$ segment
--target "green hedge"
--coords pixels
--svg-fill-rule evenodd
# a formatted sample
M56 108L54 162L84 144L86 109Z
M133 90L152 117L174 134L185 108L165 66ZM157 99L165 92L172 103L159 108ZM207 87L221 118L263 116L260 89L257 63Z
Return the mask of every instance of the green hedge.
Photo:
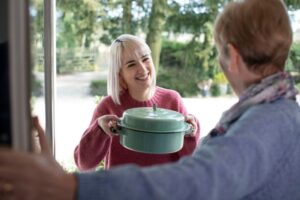
M195 70L189 70L173 68L166 68L162 69L162 67L158 74L157 79L157 85L166 88L175 90L179 92L182 97L198 96L199 92L200 92L197 86L198 79L197 74L193 71Z
M107 94L107 84L106 80L95 80L90 83L90 94L94 96L106 96Z
M35 75L32 74L31 83L31 90L32 96L37 97L41 96L43 94L43 90L42 81L37 79L35 76Z

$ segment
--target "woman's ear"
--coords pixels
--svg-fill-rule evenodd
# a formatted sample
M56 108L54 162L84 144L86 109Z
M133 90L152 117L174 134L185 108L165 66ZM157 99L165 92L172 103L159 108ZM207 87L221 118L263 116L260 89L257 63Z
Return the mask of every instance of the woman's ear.
M128 89L126 82L124 80L122 75L121 74L120 72L119 77L119 82L121 90L125 90L124 91Z
M240 54L236 48L231 44L229 42L228 46L229 56L229 63L228 70L235 74L239 73L241 65L242 60L241 60L242 58Z

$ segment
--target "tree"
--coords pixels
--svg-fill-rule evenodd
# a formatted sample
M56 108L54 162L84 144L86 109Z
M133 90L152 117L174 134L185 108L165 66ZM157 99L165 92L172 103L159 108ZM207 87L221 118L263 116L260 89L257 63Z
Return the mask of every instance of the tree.
M43 1L36 0L32 0L30 9L31 11L31 18L32 24L31 22L32 30L32 36L31 36L34 43L38 44L42 44L43 34L44 24L43 15L44 11L43 6Z
M300 9L300 0L284 0L284 1L287 6L289 10L293 10Z
M167 0L153 0L152 3L152 7L149 21L148 30L146 41L150 48L152 52L152 56L155 67L156 67L156 71L158 71L159 65L160 56L161 48L161 44L162 38L161 40L162 31L163 31L166 20Z
M96 31L98 27L97 21L97 17L101 11L100 10L102 7L98 0L86 0L82 1L64 0L57 0L57 9L58 15L57 26L58 24L57 33L57 47L89 47L93 40L92 36Z
M132 21L132 12L131 14L132 6L132 0L124 0L123 5L123 18L122 29L123 33L133 34Z
M188 44L179 56L181 57L183 68L191 70L192 67L198 75L199 81L204 79L213 78L216 73L218 72L218 68L216 64L216 50L213 43L212 33L213 29L213 24L219 10L224 5L225 1L219 1L215 0L207 1L200 1L192 0L187 4L180 5L175 0L171 5L172 14L168 17L167 22L166 31L170 33L181 35L186 35L190 38L187 42Z

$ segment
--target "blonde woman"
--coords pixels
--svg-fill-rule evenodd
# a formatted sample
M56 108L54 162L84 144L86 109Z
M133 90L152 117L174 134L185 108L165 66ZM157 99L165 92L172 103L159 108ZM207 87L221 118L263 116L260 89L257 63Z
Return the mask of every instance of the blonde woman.
M186 109L179 94L175 91L156 86L156 74L154 65L151 56L151 51L147 44L139 37L127 34L118 37L112 44L110 50L108 80L108 96L104 97L96 108L89 126L83 134L80 142L76 148L74 154L75 161L79 169L84 170L93 169L99 164L101 160L105 159L105 169L122 164L136 164L140 166L146 166L176 161L183 156L191 154L196 147L200 132L198 122L195 118L188 114ZM179 151L174 153L158 155L141 153L126 149L119 143L119 136L115 135L111 130L115 127L116 123L126 109L137 107L151 107L155 104L160 108L173 110L181 113L186 116L186 120L193 125L195 130L192 134L185 136L183 148Z

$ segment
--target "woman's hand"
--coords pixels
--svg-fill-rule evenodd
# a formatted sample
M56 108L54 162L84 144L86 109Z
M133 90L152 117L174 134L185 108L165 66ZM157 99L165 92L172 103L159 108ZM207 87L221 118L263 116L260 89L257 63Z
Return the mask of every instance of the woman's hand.
M34 116L35 117L32 117L33 137L33 152L37 153L41 153L52 156L52 152L50 147L47 141L44 129L41 126L38 117Z
M15 151L7 148L0 149L0 199L9 199L13 200L17 199L32 200L37 200L42 199L47 200L58 199L71 200L75 199L76 181L74 175L66 173L60 165L56 161L52 155L46 139L44 131L40 125L37 118L33 120L33 128L37 131L39 138L41 150L41 153L32 153Z
M116 133L118 129L117 123L119 120L119 118L115 115L104 115L98 118L98 124L101 129L108 135L110 136L114 136Z
M192 128L191 127L191 131L187 134L184 136L194 137L197 129L197 124L196 120L194 116L189 114L190 115L185 116L185 121L190 124Z

